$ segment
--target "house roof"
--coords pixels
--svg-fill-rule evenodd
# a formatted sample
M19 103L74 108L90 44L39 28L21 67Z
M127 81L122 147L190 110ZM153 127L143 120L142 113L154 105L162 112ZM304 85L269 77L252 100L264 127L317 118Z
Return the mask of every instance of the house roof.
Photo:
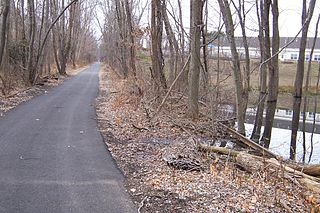
M280 40L280 47L282 47L286 45L295 38L293 37L281 37ZM288 47L289 48L298 48L300 47L301 37L297 37ZM307 40L306 48L309 49L311 49L313 44L314 38L312 37L308 37ZM320 39L318 38L317 37L316 42L315 49L320 49Z
M295 37L280 37L280 48L286 45L294 39L294 41L286 48L291 48L295 49L300 47L301 36L295 39L293 38ZM247 37L247 39L249 47L254 48L259 48L259 42L258 37ZM222 36L220 40L220 46L229 46L229 42L226 36ZM239 47L243 47L243 41L242 37L235 37L236 46ZM311 49L314 38L312 37L308 37L307 40L307 44L306 48L309 49ZM320 49L320 38L317 38L316 43L315 49ZM213 43L214 47L218 45L218 40L215 40Z

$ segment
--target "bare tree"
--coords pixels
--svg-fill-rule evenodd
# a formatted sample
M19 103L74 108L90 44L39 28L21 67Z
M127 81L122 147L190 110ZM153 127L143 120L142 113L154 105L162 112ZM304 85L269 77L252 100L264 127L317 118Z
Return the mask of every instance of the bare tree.
M69 58L73 41L79 39L78 35L73 32L74 21L76 14L80 16L89 10L84 7L82 11L78 10L75 4L79 0L56 1L58 0L11 0L9 4L11 8L8 12L6 24L0 26L5 27L6 40L1 38L0 45L3 41L4 43L1 59L5 59L6 63L1 65L1 71L5 70L10 74L3 79L1 79L10 83L3 82L2 86L5 85L10 85L10 89L14 89L14 86L21 84L21 80L28 86L35 84L41 75L50 75L51 67L54 55L57 67L61 72L65 71L66 65L69 61ZM82 31L86 31L87 27L83 28L81 26L83 22L79 20L79 34L82 34ZM94 37L90 36L92 46L97 45L92 39ZM55 51L50 51L52 47Z
M269 20L270 2L266 0L260 0L260 5L258 0L256 0L256 4L257 16L259 27L259 34L258 39L259 37L260 55L260 64L262 65L259 70L259 76L260 74L259 83L259 97L256 115L253 129L251 138L256 142L260 140L261 129L263 120L263 115L265 103L267 92L267 64L262 62L267 60L270 56L270 43Z
M202 46L202 59L203 57L201 69L202 71L202 85L204 90L207 91L209 80L209 72L208 53L208 46L207 42L208 28L208 18L209 14L208 9L208 1L206 0L204 0L204 6L205 8L203 14L203 27L201 28Z
M318 17L316 25L315 34L312 44L311 51L309 57L308 65L304 91L305 93L305 95L303 99L303 111L302 109L303 114L303 118L302 129L301 128L303 135L303 160L302 158L303 163L305 163L306 157L306 131L305 133L306 127L306 119L307 107L309 100L309 94L308 96L309 90L310 80L311 72L312 60L315 47L318 35L318 28L320 19L320 15L318 15Z
M310 163L313 153L314 146L313 141L314 135L316 124L316 114L318 106L318 97L320 93L319 94L320 88L320 65L319 63L318 72L316 87L316 93L314 99L314 105L313 112L314 112L313 116L312 129L311 136L311 140L310 142L311 146L309 158L308 163Z
M297 134L299 126L300 115L300 111L302 96L302 90L304 75L304 71L305 51L306 45L309 26L312 18L315 6L316 0L311 0L307 9L307 1L305 0L303 1L302 16L302 25L303 27L301 37L299 55L296 74L294 86L293 101L293 109L292 130L291 134L290 155L290 159L295 159L296 153L296 146Z
M239 133L244 134L245 134L245 125L244 127L246 109L245 109L242 101L243 99L244 89L242 81L242 78L240 64L240 60L235 41L234 31L235 32L233 20L231 11L229 3L227 0L218 0L221 12L222 13L226 31L227 37L230 44L231 53L232 57L232 72L235 85L236 97L236 101L238 129Z
M127 77L128 73L128 69L127 58L128 58L126 48L126 34L127 36L126 27L125 9L124 6L123 1L115 1L116 11L118 27L118 31L120 38L119 44L120 48L120 59L122 67L122 70L124 77Z
M273 34L272 39L272 57L268 63L268 88L267 103L266 110L265 127L262 139L261 138L261 143L267 148L269 147L271 138L273 124L277 103L278 94L279 80L279 65L278 57L280 41L278 18L279 18L278 0L273 0L271 4L272 14L273 19L272 20L272 30Z
M250 88L250 71L251 73L250 66L250 61L249 46L247 38L246 27L246 14L247 12L245 8L245 1L243 0L238 0L238 5L234 4L234 0L230 1L232 2L237 13L239 19L239 23L241 28L242 37L242 41L245 53L245 64L243 74L244 77L243 82L243 100L242 98L243 106L244 110L246 111L248 103L249 94Z
M190 50L191 57L190 62L189 81L189 111L190 115L193 119L197 119L199 116L199 108L198 104L199 98L199 79L201 62L200 57L200 53L201 41L200 43L201 35L201 31L203 27L202 15L203 5L203 1L197 0L191 0L190 2L192 10L191 20L191 24L192 28L190 29L191 33Z
M66 19L67 18L63 17L62 18L60 33L61 37L59 37L60 39L60 43L59 41L60 46L59 51L60 49L60 74L64 75L68 74L66 72L66 68L68 60L70 55L71 43L73 27L75 15L75 8L73 4L70 8L69 15L68 26L66 23ZM64 0L62 0L62 8L64 8L65 7L64 2Z
M185 65L186 49L185 47L186 43L186 39L184 25L183 18L183 14L181 2L183 0L179 0L177 1L178 5L178 9L179 15L178 14L179 19L177 22L179 23L177 28L179 33L179 41L180 45L179 46L181 50L181 63L179 67L183 67L184 63ZM182 91L184 91L187 86L188 82L188 69L187 71L183 73L181 79L179 83L179 89Z
M5 0L4 2L3 0L3 5L1 5L3 9L2 14L0 14L1 15L2 15L1 25L0 38L0 69L1 67L4 55L7 38L7 23L10 7L10 0ZM0 74L0 81L1 79L3 86L6 83L4 77L3 78L1 72ZM5 87L7 86L4 86L2 90L2 93L5 94Z
M28 0L29 18L29 24L30 22L29 31L29 43L28 50L29 48L28 57L27 69L29 73L29 82L31 83L33 82L35 78L34 59L34 50L36 31L36 24L35 7L34 0Z
M162 8L163 10L163 19L166 32L168 41L169 41L170 56L169 61L169 69L170 67L168 81L171 84L176 76L178 71L179 59L179 47L178 42L176 38L173 30L171 26L167 12L165 1L166 0L163 0L164 4Z
M135 77L136 73L136 69L135 56L135 44L134 39L135 41L134 32L134 28L132 18L132 13L131 8L133 8L129 6L129 0L125 0L126 19L127 20L128 30L128 36L127 36L129 41L128 42L130 45L130 65L132 72Z
M163 67L164 69L164 62L162 50L162 45L163 23L163 16L162 11L163 1L153 0L151 2L151 47L152 73L154 80L154 89L155 91L159 96L161 89L166 89L167 87L166 79L165 77Z
M2 11L2 19L1 24L0 41L0 66L1 66L3 58L5 48L7 32L7 23L10 7L10 0L5 0L4 2L3 0Z

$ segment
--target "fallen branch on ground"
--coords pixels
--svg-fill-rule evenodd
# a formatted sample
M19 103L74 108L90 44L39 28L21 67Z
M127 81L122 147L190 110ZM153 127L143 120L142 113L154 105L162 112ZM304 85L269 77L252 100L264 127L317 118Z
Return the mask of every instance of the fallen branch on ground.
M212 152L221 154L228 155L235 157L239 154L240 154L240 152L235 150L229 149L224 147L210 146L205 145L201 144L198 143L198 147L197 147L199 151L206 152Z
M183 170L192 171L199 171L203 169L200 162L196 159L179 155L178 156L170 155L165 155L164 157L163 155L163 160L170 166L174 167L174 168Z
M12 94L9 94L5 96L0 96L3 98L7 98L5 99L13 97L23 92L30 90L32 87L28 87L28 88L18 91Z
M289 166L278 160L274 158L269 159L249 154L249 153L233 150L222 147L209 146L201 144L198 144L198 150L203 151L214 152L222 154L229 155L235 157L237 163L247 171L252 172L252 173L265 170L267 165L271 165L286 172L286 174L293 178L297 179L298 181L309 189L315 192L320 193L320 179L304 173Z
M147 196L145 197L144 198L141 202L138 209L138 213L140 213L142 208L143 208L145 200L148 198Z
M300 171L306 174L317 177L320 177L320 165L318 164L314 165L289 165L290 167Z
M230 134L238 139L243 143L249 147L253 148L255 150L259 151L264 155L278 159L282 158L281 157L273 153L267 149L251 140L240 134L234 130L225 125L221 123L217 123L220 125Z
M188 57L188 58L183 67L171 85L166 95L159 106L155 113L152 117L151 119L155 118L158 114L167 100L176 83L180 77L183 73L187 66L190 60L191 56L190 54Z
M140 127L134 124L132 124L133 127L139 130L144 130L149 131L151 130L145 127Z

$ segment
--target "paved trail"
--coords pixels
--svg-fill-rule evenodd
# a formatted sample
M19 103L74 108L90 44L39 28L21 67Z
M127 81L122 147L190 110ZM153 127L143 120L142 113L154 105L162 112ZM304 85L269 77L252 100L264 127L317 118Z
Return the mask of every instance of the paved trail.
M130 200L123 187L123 177L117 168L105 146L97 129L96 118L94 104L98 91L98 76L99 64L97 63L86 70L55 88L51 90L45 95L40 96L12 110L4 117L0 118L0 212L65 213L118 212L136 212L135 208Z

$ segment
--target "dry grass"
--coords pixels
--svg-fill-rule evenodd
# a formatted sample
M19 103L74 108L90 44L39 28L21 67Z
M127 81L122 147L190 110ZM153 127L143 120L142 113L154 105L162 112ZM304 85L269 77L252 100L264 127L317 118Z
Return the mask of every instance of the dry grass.
M278 108L292 108L292 94L295 77L297 62L287 63L279 62L279 89ZM251 85L252 91L250 99L250 103L253 107L258 99L258 92L257 92L259 85L259 65L258 61L252 61L251 66L253 70L251 76ZM309 100L309 104L308 108L313 111L314 99L316 92L316 83L318 72L319 67L319 63L313 61L311 68L311 72L310 85L308 95L310 96ZM221 73L220 79L228 78L223 82L221 84L224 89L233 88L234 83L232 77L227 78L231 72L231 62L229 61L222 60L220 65ZM210 60L210 65L212 72L211 78L211 82L216 82L217 72L215 71L217 68L217 61ZM318 107L317 111L320 112L320 98L318 98ZM305 77L306 79L307 62L305 65ZM242 62L240 66L244 66L244 62Z
M285 88L292 88L294 84L296 69L297 64L296 62L288 63L284 63L280 62L279 65L279 86ZM253 88L258 88L259 84L259 63L255 60L251 62L252 75L251 73L251 84ZM318 73L319 63L315 62L312 62L311 71L311 76L310 87L314 90L316 85L316 81ZM222 78L224 77L223 76L231 73L231 65L230 61L228 61L222 60L220 66L220 70L222 70ZM217 61L215 60L211 60L210 63L211 70L216 70L217 68ZM308 64L306 62L305 65L305 79L307 75L307 68ZM216 72L213 72L211 78L215 79L216 77ZM227 84L233 83L231 79L227 79L229 80L224 83ZM244 66L244 62L242 62L240 66Z

